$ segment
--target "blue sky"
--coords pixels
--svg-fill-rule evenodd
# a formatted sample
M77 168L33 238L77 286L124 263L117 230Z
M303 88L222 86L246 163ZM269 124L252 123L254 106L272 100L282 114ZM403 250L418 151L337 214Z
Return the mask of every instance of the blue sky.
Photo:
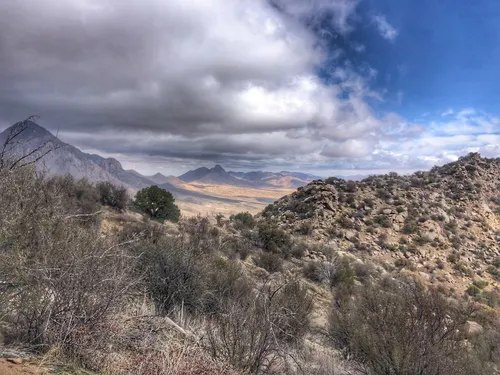
M33 114L41 115L41 125L55 131L64 140L84 150L118 158L127 167L146 173L158 172L178 174L195 167L219 164L233 170L299 170L323 175L376 173L394 170L404 173L449 162L471 151L490 157L500 156L500 1L488 0L152 0L66 0L9 0L0 2L0 128Z
M441 0L398 0L364 0L359 3L358 14L352 22L353 30L340 37L348 41L342 43L343 47L347 46L346 59L359 69L368 65L378 73L371 83L375 90L386 93L384 102L377 106L382 110L393 110L410 119L417 119L425 113L439 114L449 108L457 109L471 107L491 113L498 113L500 96L500 2L493 0L465 1ZM398 33L392 40L388 40L373 30L377 27L373 19L378 16L383 17ZM366 47L362 52L356 52L353 47L359 45Z

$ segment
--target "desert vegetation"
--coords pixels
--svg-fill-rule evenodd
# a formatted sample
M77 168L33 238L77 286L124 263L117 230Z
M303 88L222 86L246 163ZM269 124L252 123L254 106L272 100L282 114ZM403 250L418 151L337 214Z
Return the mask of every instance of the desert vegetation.
M376 245L364 243L359 233L363 227L357 214L334 219L333 230L347 232L327 241L315 241L265 216L280 210L272 206L263 217L242 213L225 220L222 216L181 218L170 193L153 188L139 192L134 200L120 187L105 183L95 185L68 177L49 178L37 172L32 164L12 168L12 159L0 167L0 327L5 346L20 347L31 355L48 357L99 374L195 374L227 374L408 375L497 374L500 367L500 331L498 299L492 279L500 265L497 257L489 259L489 270L473 277L461 295L427 279L412 257L397 255L394 262L383 262L357 255L368 253ZM400 246L413 247L411 255L430 242L415 242L410 232L394 238L392 212L376 208L380 201L393 199L393 195L379 193L377 198L365 198L361 203L374 212L373 225L377 225L377 240L388 254L398 254ZM449 256L439 258L433 269L441 270L450 263L466 272L472 262L459 266L466 256L450 251ZM344 187L347 194L357 194L361 188L352 182ZM312 217L303 204L293 205L302 217ZM415 208L410 221L419 224L419 215L426 215ZM338 245L347 236L352 245L346 250Z

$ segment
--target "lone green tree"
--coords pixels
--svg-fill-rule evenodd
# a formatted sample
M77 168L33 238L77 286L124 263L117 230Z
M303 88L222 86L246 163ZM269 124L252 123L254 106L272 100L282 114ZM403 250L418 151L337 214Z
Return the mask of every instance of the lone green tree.
M136 207L150 216L151 218L162 221L167 220L175 222L179 220L180 215L180 211L176 204L173 195L168 191L157 186L150 186L139 191L136 195L134 203Z

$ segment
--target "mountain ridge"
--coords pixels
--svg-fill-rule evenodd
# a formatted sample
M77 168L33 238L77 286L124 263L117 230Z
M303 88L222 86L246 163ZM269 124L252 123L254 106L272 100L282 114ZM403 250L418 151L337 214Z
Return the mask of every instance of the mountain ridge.
M450 288L463 290L479 276L494 286L500 279L500 272L493 266L500 261L500 158L493 159L483 158L477 153L470 153L457 161L426 171L419 171L407 176L402 176L395 173L368 177L360 181L348 181L334 177L314 181L268 206L260 215L263 220L268 221L288 232L331 244L338 249L364 259L373 259L417 273L431 281L443 282Z
M107 181L119 186L124 186L132 195L142 188L153 185L157 185L171 191L183 210L191 214L205 213L219 211L229 214L244 211L258 212L268 203L276 198L289 192L289 190L266 186L266 189L231 175L218 165L211 169L205 168L199 168L194 171L187 172L188 181L192 180L193 184L184 181L174 176L167 176L157 173L152 176L145 176L134 170L125 170L119 161L113 158L105 158L95 154L86 153L63 141L46 129L32 121L25 121L14 125L0 133L0 144L3 144L11 130L24 128L23 132L15 139L15 143L7 150L7 154L21 156L25 155L41 146L43 152L51 151L37 162L37 168L48 176L70 175L77 179L86 179L92 183ZM35 159L40 153L34 153L31 160Z
M297 188L306 184L311 181L320 177L309 174L298 172L290 172L284 171L278 172L256 171L244 172L226 171L221 165L216 165L212 168L201 167L187 172L177 177L183 181L189 183L216 184L237 186L253 188Z

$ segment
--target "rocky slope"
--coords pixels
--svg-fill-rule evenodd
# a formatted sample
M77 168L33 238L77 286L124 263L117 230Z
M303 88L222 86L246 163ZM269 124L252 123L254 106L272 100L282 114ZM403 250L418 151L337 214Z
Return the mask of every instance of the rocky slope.
M198 202L213 201L225 201L197 191L192 191L181 186L181 181L175 177L166 177L160 174L156 174L150 179L133 170L125 170L119 161L113 158L105 158L98 155L85 153L73 146L62 141L44 128L31 121L26 121L22 126L20 122L0 133L0 145L4 144L5 140L13 128L23 126L24 130L19 135L7 148L7 155L26 155L40 147L40 151L32 155L32 160L48 151L36 164L38 168L49 176L59 176L70 175L77 179L86 179L92 183L107 181L119 186L123 186L129 190L131 194L145 187L157 184L172 192L179 201L194 201ZM26 161L31 160L27 157Z
M85 153L73 146L62 141L44 128L31 121L28 121L24 123L25 129L15 140L8 149L8 153L15 155L26 155L37 148L41 148L40 152L33 154L34 157L50 150L43 158L38 161L37 167L46 173L50 176L59 175L70 175L78 179L84 178L93 183L100 181L109 181L117 185L122 185L133 191L150 185L153 183L137 173L132 173L123 169L119 161L113 158L104 158L98 155ZM13 128L20 125L16 124L0 133L0 144L3 144L6 138Z
M445 283L454 288L466 288L473 280L480 279L489 283L489 288L497 288L500 277L500 158L487 160L474 152L454 162L425 172L417 172L409 176L402 176L392 173L386 175L370 177L358 182L332 178L314 181L267 207L262 215L266 219L276 223L291 233L309 235L319 241L326 241L360 258L377 259L404 268L419 272L428 280Z

